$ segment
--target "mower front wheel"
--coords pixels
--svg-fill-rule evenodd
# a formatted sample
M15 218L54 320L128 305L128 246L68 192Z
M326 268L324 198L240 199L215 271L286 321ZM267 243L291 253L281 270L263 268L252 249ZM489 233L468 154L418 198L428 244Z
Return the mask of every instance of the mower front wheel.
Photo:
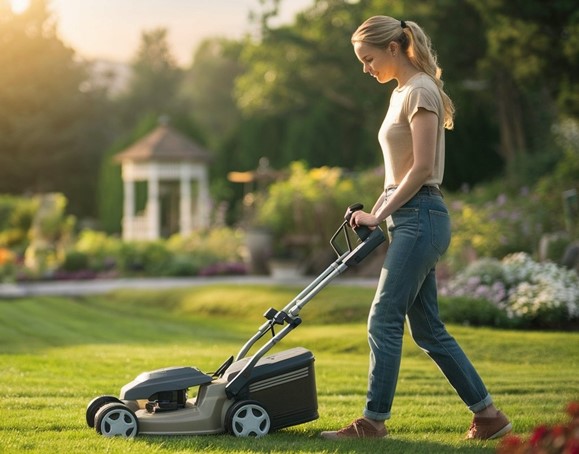
M259 402L253 401L239 401L231 406L227 413L225 422L227 431L232 434L238 437L250 437L248 436L260 437L268 434L271 426L270 416L266 410Z
M95 417L97 412L105 405L111 403L123 403L117 397L108 395L103 395L95 398L87 405L86 414L86 422L89 427L94 428L95 422Z
M98 433L106 437L121 436L127 438L132 438L136 436L138 432L138 421L134 412L124 404L115 402L104 405L98 412L95 417L95 428Z

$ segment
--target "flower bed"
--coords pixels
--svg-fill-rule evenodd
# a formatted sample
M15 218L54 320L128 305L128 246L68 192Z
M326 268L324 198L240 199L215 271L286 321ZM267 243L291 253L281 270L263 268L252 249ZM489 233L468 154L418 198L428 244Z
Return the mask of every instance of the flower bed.
M458 274L440 289L441 296L467 298L487 301L506 314L507 318L519 326L557 328L577 324L579 320L579 279L576 272L556 265L550 262L535 262L527 253L517 253L506 256L502 261L490 258L482 259L472 263L462 272Z
M147 241L124 241L117 237L100 232L87 230L81 232L62 255L62 259L54 261L52 269L39 273L26 267L24 262L8 249L0 247L0 282L35 280L60 280L151 276L182 277L191 276L234 275L245 274L247 270L244 262L243 251L244 237L242 231L226 228L218 228L207 231L194 232L186 236L175 235L165 240Z

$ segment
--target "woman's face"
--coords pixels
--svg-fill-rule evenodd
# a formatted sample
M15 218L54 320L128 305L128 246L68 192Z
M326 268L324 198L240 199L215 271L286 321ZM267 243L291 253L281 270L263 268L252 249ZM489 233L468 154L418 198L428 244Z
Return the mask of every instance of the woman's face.
M391 49L387 47L381 48L361 42L354 42L354 51L358 59L363 65L363 72L368 73L375 78L380 83L386 83L390 81L394 78L394 60Z

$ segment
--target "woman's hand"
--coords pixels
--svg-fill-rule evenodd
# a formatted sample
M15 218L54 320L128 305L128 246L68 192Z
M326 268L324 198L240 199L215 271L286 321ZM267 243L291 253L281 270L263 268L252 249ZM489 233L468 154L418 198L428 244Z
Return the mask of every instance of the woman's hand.
M367 226L373 228L379 225L380 221L376 216L366 212L359 210L360 211L355 211L352 215L350 219L350 225L352 228L356 228L360 226Z

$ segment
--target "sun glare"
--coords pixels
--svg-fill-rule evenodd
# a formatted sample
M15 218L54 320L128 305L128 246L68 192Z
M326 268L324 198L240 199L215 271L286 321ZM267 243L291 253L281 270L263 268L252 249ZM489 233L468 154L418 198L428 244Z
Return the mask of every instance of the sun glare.
M11 0L11 8L14 13L17 14L23 13L29 6L30 0Z

